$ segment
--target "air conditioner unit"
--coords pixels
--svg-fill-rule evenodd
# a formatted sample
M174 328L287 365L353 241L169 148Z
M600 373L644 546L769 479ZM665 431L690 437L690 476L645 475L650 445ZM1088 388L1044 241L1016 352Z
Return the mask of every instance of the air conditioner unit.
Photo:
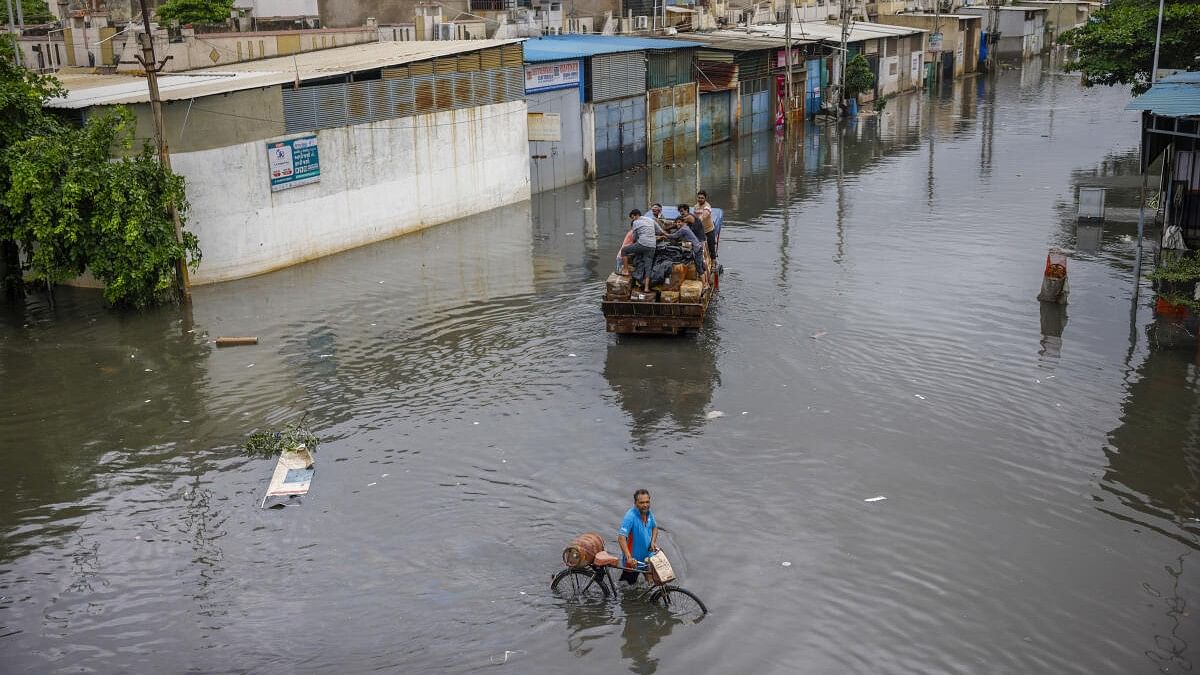
M643 15L634 17L634 30L647 30L650 28L649 17Z
M456 25L448 23L440 23L436 25L436 39L441 40L456 40Z

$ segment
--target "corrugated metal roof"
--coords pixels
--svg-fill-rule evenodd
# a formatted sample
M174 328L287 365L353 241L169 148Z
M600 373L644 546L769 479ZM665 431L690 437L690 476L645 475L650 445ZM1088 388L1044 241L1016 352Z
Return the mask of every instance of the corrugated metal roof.
M784 41L782 36L764 35L731 30L716 31L699 33L690 33L681 39L702 43L708 49L716 49L733 52L743 52L780 49L784 47ZM793 44L798 45L816 43L819 39L793 36Z
M889 25L865 22L851 22L847 42L859 42L872 39L896 37L919 34L928 31L914 27ZM837 23L815 22L794 22L792 29L793 39L811 39L829 41L841 41L841 25ZM783 37L786 28L784 24L768 24L753 26L753 34Z
M1128 103L1125 110L1147 110L1156 115L1167 117L1189 117L1200 116L1200 72L1185 72L1174 74L1161 79L1148 90Z
M704 46L700 43L681 40L616 36L592 35L580 35L572 34L528 39L523 44L526 62L535 63L587 57L596 55L649 50L678 49Z
M239 63L160 76L158 80L162 101L183 100L293 82L298 78L303 82L474 51L519 42L515 39L504 40L420 41L378 42L300 53L294 55ZM143 103L149 100L145 77L134 76L73 74L59 78L68 92L66 96L47 102L48 107L78 109L92 106Z

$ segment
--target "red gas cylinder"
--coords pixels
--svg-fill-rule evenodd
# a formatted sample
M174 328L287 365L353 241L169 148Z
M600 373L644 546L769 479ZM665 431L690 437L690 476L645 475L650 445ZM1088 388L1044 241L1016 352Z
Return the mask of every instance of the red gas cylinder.
M563 550L562 557L564 564L569 567L585 567L592 563L597 553L604 549L604 540L599 533L589 532L580 535L573 539L569 546Z

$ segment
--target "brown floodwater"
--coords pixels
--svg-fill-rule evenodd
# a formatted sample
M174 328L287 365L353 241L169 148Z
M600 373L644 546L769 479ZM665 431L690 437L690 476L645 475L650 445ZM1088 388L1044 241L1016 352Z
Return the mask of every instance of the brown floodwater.
M1123 111L1127 90L1081 89L1077 77L1037 63L950 84L932 95L901 96L846 131L817 126L789 137L769 133L702 150L696 160L538 195L530 202L253 279L196 289L192 311L107 312L94 291L64 289L0 311L0 671L8 673L342 672L689 673L1176 673L1199 666L1200 400L1194 344L1158 336L1148 284L1135 285L1136 225L1075 226L1075 186L1106 183L1110 207L1135 204L1138 115ZM722 288L702 333L677 340L606 335L598 301L630 208L688 199L700 186L725 213ZM631 595L587 607L563 601L548 589L562 549L577 533L595 529L611 539L636 487L650 488L663 544L684 584L711 608L700 623L673 622ZM311 494L283 509L258 509L273 462L242 456L238 445L251 433L303 415L322 437ZM1063 310L1035 301L1048 247L1070 248L1071 303ZM259 346L216 350L217 335L258 335Z

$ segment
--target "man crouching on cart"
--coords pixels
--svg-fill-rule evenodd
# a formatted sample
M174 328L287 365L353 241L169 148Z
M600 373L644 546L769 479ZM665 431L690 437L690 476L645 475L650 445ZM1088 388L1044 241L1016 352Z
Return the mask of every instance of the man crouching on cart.
M637 571L637 563L644 560L658 550L656 544L657 528L654 516L650 509L650 492L645 489L637 489L634 494L634 506L627 511L620 526L618 541L622 551L622 566L625 570L620 579L630 585L636 584L641 573Z

